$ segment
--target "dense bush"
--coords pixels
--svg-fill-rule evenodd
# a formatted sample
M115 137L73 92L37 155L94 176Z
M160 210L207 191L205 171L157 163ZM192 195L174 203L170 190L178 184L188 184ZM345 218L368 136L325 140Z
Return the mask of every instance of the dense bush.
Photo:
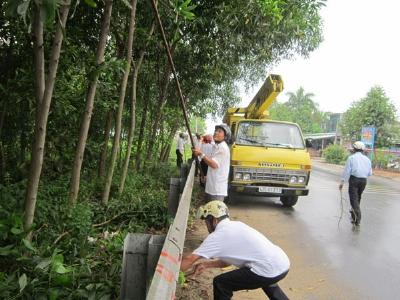
M391 162L395 156L394 155L380 152L375 152L372 161L373 166L377 168L387 168L390 161Z
M330 145L324 150L323 155L328 163L332 163L339 164L345 160L347 156L347 152L345 148L339 145Z
M126 191L120 196L114 194L114 199L110 201L108 206L101 206L97 190L100 184L94 180L81 183L83 194L75 207L69 206L67 199L68 181L66 177L50 182L43 182L38 198L32 243L25 239L26 234L23 230L22 215L25 183L4 186L0 186L0 266L0 299L18 298L25 299L113 299L118 298L120 281L123 240L128 232L164 232L169 220L166 207L168 179L172 171L168 165L159 167L150 174L130 174L126 183Z

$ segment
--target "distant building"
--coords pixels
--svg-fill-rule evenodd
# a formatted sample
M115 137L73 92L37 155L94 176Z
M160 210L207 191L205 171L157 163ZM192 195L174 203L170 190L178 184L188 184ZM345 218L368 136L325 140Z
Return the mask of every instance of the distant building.
M325 128L325 132L336 132L338 128L338 125L340 121L342 114L343 113L332 113L328 112L327 115L328 115L328 119L324 127Z
M322 126L324 133L308 134L304 134L305 138L311 140L313 151L312 156L321 156L322 152L328 145L333 144L341 144L342 142L340 129L339 124L342 114L343 113L336 113L326 112L328 117L326 122Z

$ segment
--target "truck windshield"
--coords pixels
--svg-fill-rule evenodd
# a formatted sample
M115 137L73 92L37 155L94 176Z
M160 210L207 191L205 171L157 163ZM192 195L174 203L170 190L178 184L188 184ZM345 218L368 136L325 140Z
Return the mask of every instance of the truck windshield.
M243 145L262 146L266 147L285 148L304 149L304 143L299 129L296 125L292 124L268 122L255 122L250 121L246 122L240 122L239 125L236 138L236 143Z

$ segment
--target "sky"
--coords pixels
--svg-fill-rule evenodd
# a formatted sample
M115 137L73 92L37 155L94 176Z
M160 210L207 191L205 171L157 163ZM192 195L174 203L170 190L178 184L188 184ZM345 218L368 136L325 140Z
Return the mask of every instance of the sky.
M268 72L281 75L285 86L284 91L277 98L279 102L285 102L287 99L286 92L295 92L301 85L307 93L314 94L313 100L319 104L319 108L323 111L336 112L344 112L350 107L351 103L365 97L371 87L378 85L383 88L387 96L397 108L397 115L400 115L400 40L399 36L400 22L400 2L395 0L328 0L325 7L321 10L321 16L324 22L323 29L324 40L316 50L311 53L308 58L296 57L290 61L284 60ZM262 83L261 81L258 85L246 92L242 90L240 95L242 99L240 106L247 106ZM207 132L213 132L214 123L221 123L220 118L215 121L207 119Z

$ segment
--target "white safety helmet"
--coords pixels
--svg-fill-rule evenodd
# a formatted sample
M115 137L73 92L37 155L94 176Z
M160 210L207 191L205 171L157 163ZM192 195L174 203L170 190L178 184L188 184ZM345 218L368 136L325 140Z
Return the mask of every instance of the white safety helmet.
M366 147L364 143L360 141L357 141L353 143L353 148L356 150L360 150L364 151Z
M205 219L209 216L211 216L215 218L219 218L225 216L229 216L228 208L225 203L219 200L213 200L204 205L199 207L197 214L197 218Z
M215 130L220 129L222 129L224 131L225 135L224 140L228 143L230 142L231 136L232 135L231 132L230 127L226 124L220 124L215 126Z

